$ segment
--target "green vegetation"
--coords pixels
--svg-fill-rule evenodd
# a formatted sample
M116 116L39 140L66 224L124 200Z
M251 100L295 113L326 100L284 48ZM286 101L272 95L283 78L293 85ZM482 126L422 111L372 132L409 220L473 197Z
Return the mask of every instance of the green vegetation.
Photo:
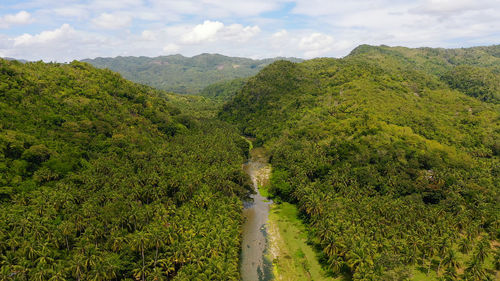
M203 98L180 97L127 81L111 71L96 69L85 63L75 62L68 64L22 63L0 59L0 280L239 280L240 226L242 222L241 200L248 192L249 185L241 166L248 153L248 144L232 127L219 122L191 114L207 104Z
M500 103L500 73L495 73L486 68L471 66L457 66L443 75L442 79L448 83L451 88L461 91L468 95L487 102Z
M99 68L107 68L120 73L126 78L132 81L154 87L160 89L183 94L196 94L206 87L215 83L253 76L266 66L280 58L258 60L254 60L246 58L230 57L217 54L202 54L191 58L180 55L163 56L154 58L144 57L125 57L89 59L83 60ZM213 95L214 89L208 89L209 95ZM297 61L301 59L290 58L286 60Z
M234 97L239 90L243 87L247 80L248 79L242 78L238 78L233 80L216 83L208 86L203 89L198 95L217 101L223 101L221 102L227 101Z
M297 207L289 203L285 202L283 204L273 204L269 218L269 224L272 229L274 225L279 236L276 242L278 256L273 263L275 272L275 276L280 276L279 280L313 280L318 281L325 280L343 280L340 278L336 279L329 277L318 262L317 254L314 250L312 246L306 243L308 240L306 227L298 217L299 213Z
M352 51L351 56L362 56L368 59L377 59L381 54L386 59L394 60L400 63L436 76L447 82L452 89L458 89L466 94L488 102L500 103L500 45L485 47L479 47L456 49L443 49L423 48L413 49L401 47L395 47L393 48L384 46L376 47L366 45L362 45Z
M120 71L126 77L145 84L182 93L200 92L203 96L179 96L130 82L109 70L99 70L86 63L50 64L0 60L0 280L238 280L243 198L249 194L249 181L240 166L248 157L250 144L240 133L269 149L273 169L267 194L284 203L274 207L271 218L283 240L281 247L291 259L278 259L276 269L284 276L327 280L324 270L334 274L333 278L359 280L491 280L499 276L500 238L500 46L450 50L362 45L344 59L315 59L298 64L288 61L257 61L206 54L190 58L181 57L95 59L91 63ZM220 105L227 100L218 117L239 127L212 118Z
M500 108L495 99L498 95L498 46L456 50L373 47L364 45L356 49L345 59L317 59L298 64L284 61L275 62L250 79L230 102L224 105L219 117L238 125L245 135L254 136L257 144L264 144L270 148L273 171L269 191L274 196L297 205L312 233L314 244L322 250L324 264L336 274L349 274L353 280L399 280L425 278L481 280L493 279L496 273L493 264L488 262L498 244L500 224ZM475 83L484 77L485 83ZM457 251L464 252L460 260Z

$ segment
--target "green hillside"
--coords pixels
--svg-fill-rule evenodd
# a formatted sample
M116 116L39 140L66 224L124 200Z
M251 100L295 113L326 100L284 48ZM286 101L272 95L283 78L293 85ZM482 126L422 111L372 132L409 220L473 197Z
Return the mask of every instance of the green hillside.
M192 57L186 57L179 55L162 56L153 58L147 57L125 57L89 59L83 60L99 68L107 68L120 73L127 79L139 83L151 86L155 88L183 94L196 94L209 85L238 78L243 78L253 76L266 66L280 58L256 60L245 58L233 57L229 57L217 54L202 54ZM301 61L299 59L291 58L286 60L297 61Z
M178 96L133 83L108 70L100 70L80 61L67 64L22 63L0 59L0 280L239 280L240 234L242 199L247 193L247 178L240 168L248 152L248 145L233 128L218 121L193 116L191 112L206 106L205 99Z
M234 97L239 90L244 86L248 79L246 78L237 78L232 80L215 83L208 86L203 89L199 94L199 95L216 102L224 102L229 100Z
M479 47L456 49L445 49L423 48L413 49L402 47L388 47L384 46L376 47L367 45L363 45L358 47L351 52L350 56L361 57L368 59L382 59L384 63L397 64L409 66L413 68L436 76L441 80L447 82L451 88L460 90L468 95L475 97L488 102L500 103L500 45L496 45L487 47Z
M250 79L231 101L227 103L219 114L221 118L238 125L244 134L254 137L271 151L272 174L270 191L276 199L296 203L310 228L314 243L321 250L323 263L334 273L347 273L355 280L405 280L417 278L434 279L438 275L446 280L483 280L494 279L494 248L498 252L500 233L500 127L498 46L456 50L377 47L364 45L359 47L344 59L315 59L298 64L285 61L275 62Z

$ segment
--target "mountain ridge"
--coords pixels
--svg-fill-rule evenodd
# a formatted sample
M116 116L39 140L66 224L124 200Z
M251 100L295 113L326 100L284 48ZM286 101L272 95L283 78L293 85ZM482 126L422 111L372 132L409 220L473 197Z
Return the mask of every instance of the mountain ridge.
M284 59L294 61L302 61L301 59L293 58L282 58L254 59L239 57L231 57L219 54L212 54L204 53L190 57L186 57L180 54L167 56L147 57L143 56L139 57L131 56L124 57L85 59L81 61L90 63L99 68L107 68L119 72L126 78L132 81L148 85L160 89L183 94L196 94L203 90L206 86L216 83L224 82L239 78L246 78L254 75L265 66L275 61Z

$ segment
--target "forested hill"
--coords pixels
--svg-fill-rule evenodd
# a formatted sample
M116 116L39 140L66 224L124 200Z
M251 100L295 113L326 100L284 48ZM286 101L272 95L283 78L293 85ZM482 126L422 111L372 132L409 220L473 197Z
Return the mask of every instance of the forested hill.
M250 79L220 113L220 117L239 126L244 134L256 137L257 141L270 149L273 168L270 191L277 199L296 203L310 226L316 245L321 248L325 264L336 273L346 273L356 280L406 280L422 274L427 281L441 277L447 280L494 280L500 257L498 248L500 237L500 108L498 104L498 46L462 50L416 49L362 46L344 59L316 59L300 63L281 61L272 64Z
M0 280L238 280L242 198L247 192L246 178L240 168L248 152L248 145L232 128L217 121L196 118L183 108L183 103L196 104L197 100L169 94L127 81L118 74L107 70L100 70L80 61L68 64L22 63L0 59Z
M302 60L294 58L274 58L258 60L236 57L230 57L217 54L202 54L192 57L185 57L181 55L175 55L155 57L127 57L105 58L88 59L82 60L100 68L107 68L120 73L126 78L132 81L172 92L184 94L196 94L209 85L219 82L231 80L237 78L243 78L253 76L266 66L275 61L280 59L284 59L297 62Z
M380 64L385 64L400 65L413 68L429 74L435 75L441 80L447 83L451 88L459 90L469 95L488 102L500 103L500 45L496 45L485 47L478 47L455 49L427 48L420 48L414 49L402 47L395 47L362 45L353 50L349 56L354 57L361 57L372 60L381 60Z
M2 57L4 58L0 58L1 59L12 61L13 61L15 60L20 62L23 63L29 62L26 60L13 58L7 57Z

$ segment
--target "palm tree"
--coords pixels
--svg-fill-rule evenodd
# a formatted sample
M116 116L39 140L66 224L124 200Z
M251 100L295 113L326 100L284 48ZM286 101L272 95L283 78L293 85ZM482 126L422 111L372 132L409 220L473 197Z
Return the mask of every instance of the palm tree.
M476 257L478 256L474 256L464 271L464 276L466 280L475 281L481 281L488 280L488 276L487 273L483 267L482 261L481 261Z
M438 244L437 252L438 256L442 257L440 260L437 270L438 275L443 261L444 259L445 253L446 255L450 254L449 250L447 253L447 249L449 249L449 239L447 236L443 236L441 240ZM452 255L455 253L451 253Z
M117 237L112 238L111 250L114 252L118 252L118 251L122 250L123 246L125 245L126 239L127 238L119 236Z
M494 261L495 259L494 265L496 270L500 270L500 247L498 248L497 248L495 252L495 256Z
M10 268L10 266L6 265L4 265L0 267L0 281L5 281L12 280L12 274L13 274Z
M489 253L491 248L489 240L488 241L487 237L483 237L478 244L475 251L474 255L481 263L485 260Z
M448 269L451 268L454 270L455 270L460 267L460 264L457 258L457 255L455 251L451 248L449 248L446 254L440 262L440 266L442 265ZM439 266L437 271L439 274L440 269Z
M459 276L455 268L453 267L448 267L443 275L441 279L444 281L454 281L459 280Z
M37 260L36 261L38 265L40 265L44 266L48 265L50 266L54 261L54 257L53 259L52 254L53 254L47 244L43 244L41 249L39 252L39 256Z
M69 238L71 234L72 236L75 231L75 229L73 223L69 221L64 221L59 227L59 229L61 234L64 235L65 243L67 250L68 253L70 251L69 242Z
M460 240L458 246L461 253L465 254L469 253L472 248L472 241L466 237L464 237L464 238Z
M366 247L369 246L367 243L358 243L362 245L355 246L347 253L346 258L346 264L350 267L351 271L355 272L357 267L364 266L373 266L374 264L372 257L369 252L370 248Z
M138 274L140 273L141 275L137 275L135 276L140 276L142 281L146 280L145 279L145 274L146 270L145 259L145 251L149 245L151 236L149 233L141 231L134 234L130 242L132 243L131 248L140 252L142 260L142 266L140 269L136 269L137 273Z
M306 213L312 217L314 219L315 219L320 215L322 214L323 210L323 201L324 199L320 197L320 195L316 193L313 193L307 197L306 198L305 205L305 209Z
M150 269L145 266L143 266L133 269L133 273L135 278L138 280L140 280L145 281L146 277L147 276L148 276L150 272L149 270Z
M160 259L159 258L158 263L166 274L169 275L172 273L174 273L176 269L171 257L169 258Z
M114 269L105 261L99 263L94 267L91 270L88 274L88 280L97 281L103 281L110 280L117 277Z
M85 268L89 269L94 267L99 263L101 262L101 259L97 252L92 249L85 251L85 253L83 261ZM90 245L94 246L93 244Z
M328 260L328 268L335 274L336 274L340 273L345 263L340 257L329 257Z
M151 230L150 236L151 238L150 243L154 246L155 250L154 262L154 266L155 268L158 260L159 249L165 245L165 241L162 229L160 226L153 226Z
M57 268L56 268L52 274L52 275L48 281L64 281L66 280L63 268L59 268L61 267Z
M160 267L155 267L151 272L148 277L147 280L154 281L159 281L166 280L164 273Z
M31 274L30 279L31 280L40 281L46 281L52 272L52 270L46 266L40 265L31 271L34 274Z
M23 244L23 248L22 246L23 252L25 257L32 261L36 260L39 254L35 242L28 240L26 240Z
M77 279L77 281L81 280L81 279L83 275L86 271L85 260L85 256L79 253L79 254L74 255L72 259L70 260L71 264L70 266L72 272L72 276Z

